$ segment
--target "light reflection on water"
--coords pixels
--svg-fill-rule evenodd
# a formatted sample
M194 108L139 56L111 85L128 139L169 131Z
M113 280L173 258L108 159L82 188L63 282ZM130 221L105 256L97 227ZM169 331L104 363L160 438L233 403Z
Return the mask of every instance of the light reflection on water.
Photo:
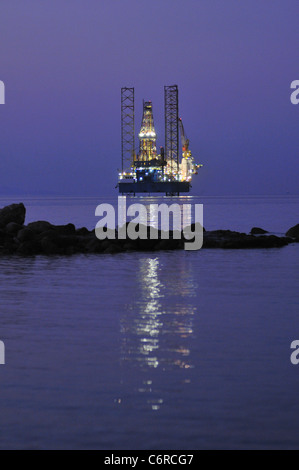
M138 392L146 395L146 401L154 411L159 410L164 401L163 396L151 398L155 392L154 377L160 373L159 382L172 368L190 369L192 365L190 357L190 350L188 339L193 335L193 318L197 309L186 300L189 291L193 291L197 287L192 282L192 277L186 272L184 264L177 264L177 276L175 284L171 288L179 298L179 304L170 302L165 297L166 289L163 283L163 272L160 265L159 258L142 258L139 262L138 270L136 274L136 286L131 286L139 292L139 297L137 303L127 305L125 316L121 320L122 345L121 360L125 368L129 367L142 369L141 380L142 382L138 388ZM184 377L185 383L190 383L190 378ZM154 368L158 370L155 374L152 373ZM166 277L168 272L163 271Z

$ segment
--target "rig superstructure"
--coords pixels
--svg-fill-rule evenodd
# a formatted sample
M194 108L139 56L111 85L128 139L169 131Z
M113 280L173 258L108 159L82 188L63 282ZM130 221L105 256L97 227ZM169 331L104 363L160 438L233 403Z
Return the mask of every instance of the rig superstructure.
M178 113L178 86L164 86L165 114L165 147L160 147L160 153L157 152L157 137L154 125L152 101L143 101L143 113L141 127L139 134L139 152L135 148L135 121L134 88L121 88L121 114L122 168L119 174L119 192L123 194L150 193L164 193L168 195L178 195L185 192L189 192L193 175L198 173L198 169L203 165L196 164L189 148L189 141L186 137L183 124ZM180 160L179 143L179 135L181 139L182 156Z

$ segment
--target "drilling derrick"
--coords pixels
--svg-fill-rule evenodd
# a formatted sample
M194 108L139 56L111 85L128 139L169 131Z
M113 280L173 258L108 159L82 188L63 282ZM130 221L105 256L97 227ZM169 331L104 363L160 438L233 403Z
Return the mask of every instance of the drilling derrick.
M140 132L139 133L140 146L138 155L134 164L136 182L141 184L140 188L146 189L152 183L156 184L163 181L164 167L165 164L163 156L157 154L156 141L157 137L154 125L153 112L151 101L143 101L143 114Z
M157 158L156 138L156 134L154 126L153 114L152 109L152 102L143 102L143 115L141 129L139 135L140 144L140 148L138 156L138 161L144 161L142 162L150 161Z

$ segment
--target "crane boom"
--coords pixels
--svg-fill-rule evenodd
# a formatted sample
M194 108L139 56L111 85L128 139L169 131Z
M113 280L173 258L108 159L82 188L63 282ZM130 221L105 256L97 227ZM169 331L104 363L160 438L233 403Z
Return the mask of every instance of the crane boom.
M181 118L179 118L179 125L181 138L182 146L183 153L189 150L189 139L187 139L184 128L183 123Z
M198 170L202 165L196 164L189 148L189 140L186 135L184 128L183 123L181 118L179 118L179 126L181 139L182 149L182 160L180 165L180 169L182 181L191 181L194 174L198 174Z

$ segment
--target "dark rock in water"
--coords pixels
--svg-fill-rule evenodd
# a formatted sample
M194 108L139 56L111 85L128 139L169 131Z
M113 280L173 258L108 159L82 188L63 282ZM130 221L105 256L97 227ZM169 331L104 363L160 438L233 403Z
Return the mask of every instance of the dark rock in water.
M82 236L86 236L90 235L90 233L88 229L84 227L81 228L76 230L77 235Z
M278 237L273 235L269 236L262 235L258 237L237 232L225 231L218 230L218 231L209 232L205 232L204 239L203 248L212 248L235 249L263 248L276 248L285 246L289 243L289 239L282 237Z
M148 238L132 240L127 236L122 239L123 234L120 230L114 234L107 230L106 236L111 235L110 239L99 240L96 236L95 230L90 231L84 227L77 230L73 224L61 225L54 225L46 221L37 221L24 226L26 210L23 204L9 206L0 211L0 255L6 255L15 254L24 256L45 255L57 255L64 256L78 253L87 254L113 254L130 251L140 251L179 250L184 249L185 241L189 242L190 231L196 233L202 228L192 225L181 233L169 232L169 239L164 239L165 234L161 231L139 225L134 226L130 225L133 235L141 235ZM288 231L286 237L279 237L272 235L267 235L265 230L255 227L251 231L250 235L229 230L203 231L203 248L236 249L279 248L299 240L299 224ZM115 235L115 240L112 236Z
M157 242L155 246L155 249L159 251L161 250L165 251L173 249L173 240L161 240Z
M286 236L289 237L296 239L298 242L299 240L299 224L297 224L297 225L293 227L287 231Z
M87 242L86 246L84 251L87 253L102 253L104 250L102 243L102 242L95 237L92 238L92 239Z
M36 232L36 234L37 240L41 240L46 237L47 237L52 240L53 240L57 239L59 235L58 235L56 231L52 228L52 229L47 230L43 232L39 233Z
M123 251L119 245L115 244L112 244L110 245L105 249L103 253L106 254L112 254L121 253L119 252Z
M0 243L1 243L5 240L7 236L6 232L2 229L0 229Z
M6 227L9 223L13 222L22 226L23 226L25 221L26 211L25 206L22 204L14 204L1 209L0 210L0 228L2 228Z
M80 238L75 235L64 233L60 233L54 230L51 230L39 235L38 238L41 249L41 254L56 254L67 255L85 251L83 246L79 247Z
M37 244L32 242L32 240L26 240L22 242L21 242L19 246L17 248L16 253L20 255L24 255L27 256L31 255L35 255L40 251Z
M142 251L152 251L156 249L157 243L159 242L158 240L146 239L138 239L134 242L133 240L135 246L135 250ZM171 240L168 240L169 243L171 243Z
M71 247L75 248L77 245L79 241L78 237L75 236L77 235L67 234L58 234L57 238L52 238L52 241L61 249L63 253L67 251L69 247Z
M62 234L75 234L76 230L75 226L72 224L69 224L65 225L53 226L54 229L58 232Z
M125 251L134 251L135 249L135 247L133 243L127 242L125 244L124 242L123 249Z
M19 224L14 222L10 222L5 228L5 232L10 235L16 235L21 229L22 231L23 226Z
M30 241L34 240L35 236L35 233L27 227L20 230L17 235L17 238L21 243Z
M1 253L5 255L10 254L8 255L16 253L18 246L13 240L6 240L4 243L3 247L1 251Z
M61 254L60 253L60 251L55 243L48 237L44 237L41 241L40 243L41 249L41 253L47 255Z
M49 231L49 230L53 229L54 226L48 222L46 221L39 221L35 222L28 224L27 228L34 232L38 234Z
M257 227L254 227L252 228L250 233L253 235L262 235L268 233L267 231L261 228Z

